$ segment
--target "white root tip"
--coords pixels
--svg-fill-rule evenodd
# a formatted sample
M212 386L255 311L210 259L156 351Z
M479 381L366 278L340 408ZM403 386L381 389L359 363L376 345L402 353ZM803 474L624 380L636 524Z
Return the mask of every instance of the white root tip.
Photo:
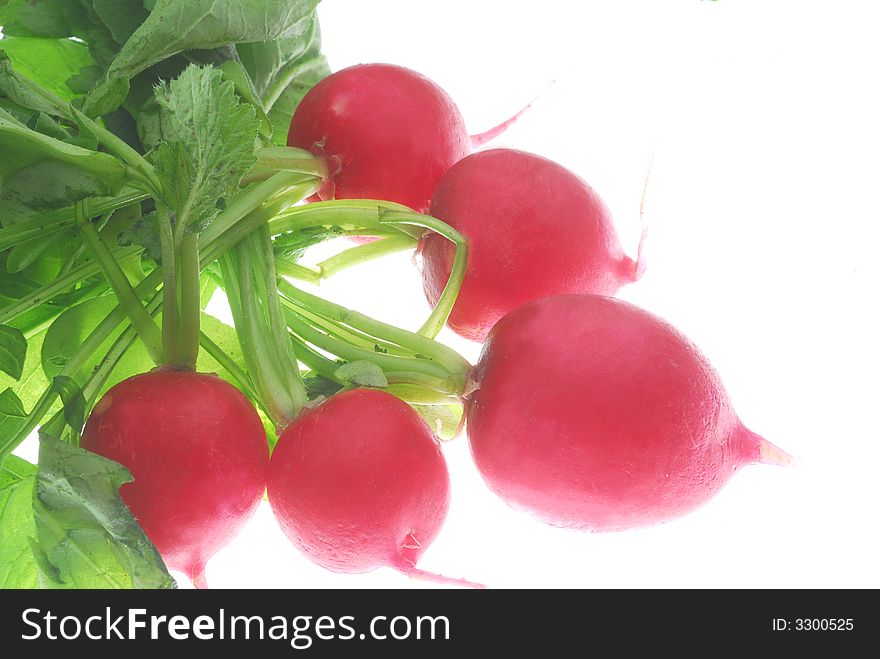
M410 578L417 579L439 584L455 586L474 589L486 589L485 585L467 580L462 578L453 578L444 576L417 568L404 558L399 558L392 567L393 567Z
M557 82L553 80L524 107L512 117L498 125L480 134L470 136L471 145L471 149L475 150L497 138L501 135L521 118L547 90Z
M759 438L759 442L758 446L759 454L758 462L762 464L787 467L795 466L796 462L795 458L789 454L763 438Z

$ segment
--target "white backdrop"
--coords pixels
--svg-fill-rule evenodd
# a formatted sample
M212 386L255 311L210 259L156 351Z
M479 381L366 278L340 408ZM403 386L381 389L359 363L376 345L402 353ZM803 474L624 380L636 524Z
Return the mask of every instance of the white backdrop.
M473 133L485 130L513 113L554 80L531 111L495 145L531 150L561 162L584 177L609 203L628 252L635 253L641 189L652 147L657 149L646 205L649 234L647 275L620 295L672 321L701 347L722 375L743 422L798 458L794 468L755 466L742 470L713 501L685 518L643 531L595 535L550 528L511 510L487 491L471 462L465 436L445 445L453 486L453 504L442 533L421 560L421 568L504 587L878 587L878 431L877 264L880 101L876 85L880 48L867 3L768 2L760 0L603 2L462 0L324 0L320 10L327 54L334 69L361 62L383 61L409 66L433 78L456 99ZM286 541L265 503L248 528L207 566L213 587L432 587L386 570L355 576L330 574L307 561ZM417 273L406 254L340 276L321 287L329 298L404 327L416 328L428 312ZM480 348L445 331L440 338L474 361Z

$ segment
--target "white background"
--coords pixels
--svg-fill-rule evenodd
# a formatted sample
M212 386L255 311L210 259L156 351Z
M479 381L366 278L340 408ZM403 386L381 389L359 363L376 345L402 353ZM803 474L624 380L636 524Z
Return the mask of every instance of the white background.
M513 511L488 492L471 462L465 436L443 446L452 476L453 504L442 533L420 561L422 568L503 587L880 587L878 528L878 335L878 183L880 179L877 81L880 50L870 3L771 2L759 0L618 2L442 0L325 0L320 8L326 52L334 69L361 62L383 61L409 66L431 77L453 95L474 133L506 119L554 80L525 118L494 144L530 150L555 159L583 176L610 204L626 249L633 255L639 234L638 207L651 149L657 150L645 208L649 231L647 275L619 295L670 320L698 344L720 372L743 422L798 458L794 468L755 466L742 470L712 502L685 518L646 530L597 535L554 529ZM286 541L265 503L247 530L209 563L207 575L213 587L431 587L384 569L365 575L335 575L308 562ZM324 296L414 330L428 313L417 272L405 254L339 276L322 287ZM480 348L445 331L440 338L474 361Z

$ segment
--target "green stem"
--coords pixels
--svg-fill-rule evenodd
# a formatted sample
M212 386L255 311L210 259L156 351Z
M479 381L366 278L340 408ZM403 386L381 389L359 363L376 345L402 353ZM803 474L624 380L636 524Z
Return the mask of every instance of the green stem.
M173 365L184 370L195 370L199 347L201 298L199 248L199 234L194 232L187 232L182 241L176 264L179 268L177 283L179 290L179 333L177 349L178 362Z
M277 274L289 277L315 285L319 285L322 280L322 273L317 269L298 263L292 259L282 255L275 254L275 266Z
M414 355L421 355L442 365L449 373L466 378L471 368L467 360L450 348L424 336L387 324L308 293L281 279L278 284L280 291L285 298L298 305L334 321L354 328L371 336L379 338L407 349Z
M468 248L467 242L463 235L448 225L432 217L410 212L391 211L382 215L380 222L395 225L403 224L413 226L426 228L440 235L455 244L455 254L449 278L440 297L431 314L420 329L419 333L430 338L435 338L445 324L457 298L463 281L467 266Z
M235 226L246 216L270 201L279 201L274 198L281 196L290 203L280 205L277 213L316 192L320 187L321 181L292 172L281 171L263 182L248 187L234 197L230 203L202 233L202 239L205 244L213 242L221 235Z
M27 219L7 227L0 228L0 251L38 237L46 237L71 226L76 222L76 209L68 207L63 209L49 211L42 213L36 217ZM105 214L141 201L148 197L144 194L130 194L114 198L91 201L89 205L91 213L95 216Z
M283 380L276 371L277 363L269 351L269 347L274 344L260 339L260 324L265 320L256 295L253 270L249 252L244 241L224 255L220 261L224 284L246 366L257 394L256 399L277 426L282 427L295 417L298 410L294 410L293 402L286 398Z
M297 359L314 372L330 380L340 383L335 376L335 372L339 368L340 364L330 359L312 348L308 344L291 337L291 342L293 346Z
M306 150L284 146L274 146L260 149L256 152L257 160L249 176L254 175L262 177L266 172L279 171L286 171L309 175L324 180L328 179L329 173L325 159L315 157L312 153ZM247 181L247 177L243 180Z
M59 271L59 276L65 276L71 271L76 263L84 253L86 248L85 244L81 243L76 246L67 258Z
M259 400L257 393L253 389L250 379L245 371L240 368L233 358L229 355L207 335L202 332L200 335L200 345L215 361L231 375L239 389L241 389L247 396L253 400Z
M384 256L415 248L419 241L408 235L400 234L350 248L319 263L317 267L321 278L328 278L346 269L372 260Z
M46 302L67 289L82 281L100 273L101 267L97 261L90 261L72 270L68 274L41 288L29 295L18 300L14 303L0 309L0 324L5 324L19 315ZM136 247L126 247L110 251L114 258L123 259L138 253L142 250Z
M343 206L337 202L320 202L291 208L280 214L272 222L270 228L273 235L309 227L322 226L335 226L353 232L368 230L388 230L388 226L382 226L379 220L383 213L393 209L389 207L360 205L349 203ZM350 202L356 200L344 200ZM369 235L369 231L364 232Z
M408 358L381 354L374 351L353 346L317 330L304 321L297 313L295 309L289 306L284 310L288 325L292 331L313 345L334 354L347 361L370 361L388 372L410 372L417 373L434 378L448 386L448 381L452 375L441 365L429 360Z
M86 384L83 388L83 394L91 407L97 402L97 398L115 367L130 347L137 335L133 327L127 327L114 342L109 351L93 371ZM161 307L162 297L162 292L155 292L145 307L148 313L153 317Z
M252 264L249 252L243 243L236 251L239 266L240 300L240 322L236 317L236 324L246 336L253 364L248 366L248 371L254 374L256 382L273 422L281 424L288 420L289 413L284 402L278 398L283 397L284 384L276 372L274 361L269 353L266 342L260 340L260 323L264 320L257 301Z
M389 385L385 390L405 400L418 404L449 404L461 402L457 393L451 393L443 388L443 384L433 377L411 372L392 372L385 372ZM336 372L341 365L318 352L305 342L294 336L293 343L298 360L305 364L315 373L344 387L349 385L337 377ZM407 391L412 400L401 393ZM417 397L414 392L418 392Z
M85 208L85 202L77 202L77 210L79 227L85 241L102 270L106 278L145 346L151 358L157 364L162 363L162 343L160 330L150 315L142 305L139 297L112 254L89 221Z
M270 334L278 360L278 366L284 381L287 396L290 400L289 411L294 412L286 421L293 421L307 401L307 397L297 363L291 345L280 297L277 288L277 279L273 247L267 223L255 232L254 239L257 249L257 262L260 266L259 270L263 273L263 281L266 291L266 300Z
M173 364L179 362L179 357L177 353L178 341L178 323L179 319L177 291L177 271L176 254L174 248L173 232L167 207L162 202L157 200L156 207L162 259L161 269L163 276L163 299L162 334L164 357L167 362Z
M400 210L400 206L373 200L345 200L319 203L290 209L271 222L271 230L276 234L311 226L336 226L358 233L366 233L385 227L393 227L411 236L419 236L424 229L432 231L451 241L455 246L455 254L449 278L438 301L429 317L420 329L418 333L433 339L445 324L457 297L466 271L468 251L467 242L463 235L438 219L408 210Z
M353 346L383 354L391 354L403 357L413 357L412 352L378 338L374 337L355 329L325 317L309 309L294 301L285 298L284 303L292 308L306 321L317 329L330 336L345 342Z
M87 127L106 148L133 169L146 184L153 197L161 197L162 185L152 165L139 153L123 140L105 128L71 105L70 107L77 120Z
M404 205L392 201L368 199L344 199L342 200L333 200L314 203L307 206L291 209L291 212L301 211L302 212L308 212L332 209L341 210L366 210L376 213L386 210L396 210L404 212L412 212L412 209Z

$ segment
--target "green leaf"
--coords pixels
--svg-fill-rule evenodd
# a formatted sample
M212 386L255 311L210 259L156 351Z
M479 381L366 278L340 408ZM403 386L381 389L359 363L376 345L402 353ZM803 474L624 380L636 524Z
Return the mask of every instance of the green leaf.
M155 152L155 166L166 196L172 199L177 210L177 221L201 229L212 220L223 206L225 199L236 192L241 178L255 162L254 144L258 131L258 123L252 106L240 103L231 81L223 82L220 70L191 65L174 81L157 89L157 98L166 115L162 121L168 128L166 139Z
M268 41L238 44L237 49L243 65L249 74L268 114L273 131L274 144L285 145L292 116L303 96L318 82L331 72L325 57L320 53L321 37L317 16L303 25L303 31L298 34Z
M147 18L130 37L109 67L102 83L88 95L84 108L85 113L95 116L109 112L117 108L125 99L131 78L151 66L185 50L216 48L239 42L263 41L301 33L312 17L319 0L229 0L222 2L215 0L158 0Z
M76 23L77 13L80 9L75 2L68 0L7 0L0 11L0 23L3 27L5 35L51 37L60 38L68 36L69 26Z
M308 373L303 376L303 380L307 393L308 400L314 400L321 397L328 397L336 393L341 390L342 386L336 382L330 379L314 373Z
M9 272L4 268L0 270L0 309L10 302L24 297L32 293L41 286L40 282L34 281L23 275Z
M217 282L207 274L203 273L200 278L200 295L199 297L201 310L204 311L208 305L218 287Z
M73 143L80 138L72 135L69 130L47 114L41 112L38 113L30 126L36 131L65 142ZM76 145L82 146L80 143Z
M0 98L0 120L21 127L26 127L27 118L22 118L12 113L13 112L20 112L21 109ZM4 109L3 104L10 105L10 109Z
M264 110L262 101L258 95L249 74L238 59L232 59L226 61L219 67L225 80L233 81L235 92L239 97L253 106L260 123L260 132L264 137L271 138L272 130L270 121Z
M13 273L18 273L24 270L36 262L52 245L57 240L62 239L66 242L66 236L61 236L55 235L48 238L44 237L38 237L15 246L11 248L8 255L6 267L8 272Z
M23 333L19 329L0 324L0 370L16 380L21 378L28 348L28 343Z
M41 361L42 369L48 379L54 378L76 353L86 338L98 325L118 304L114 296L103 296L84 301L67 309L55 319L47 331L41 347ZM73 374L77 381L83 382L124 329L120 326L96 351L92 358L88 360L79 373Z
M29 338L29 347L22 371L22 375L18 381L0 372L0 390L9 389L19 398L24 409L29 411L43 394L45 390L49 385L49 381L44 375L40 362L40 354L43 341L46 332L45 330ZM0 436L0 442L12 434L3 432Z
M6 201L33 209L58 208L93 195L113 195L121 189L127 178L127 170L121 162L107 154L81 148L13 124L0 118L0 153L4 154L0 162L0 196Z
M53 92L48 90L19 72L6 52L0 47L0 97L4 97L23 108L53 116L71 118L65 99ZM7 40L5 39L0 40L0 45Z
M115 42L120 45L124 44L146 19L149 13L142 0L88 0L86 4L90 4L95 16L105 27Z
M33 505L36 528L36 547L40 565L40 586L53 588L174 588L175 584L156 549L146 536L119 495L119 488L133 480L130 472L121 465L89 452L51 438L41 437L39 459Z
M19 74L35 82L61 99L68 101L73 99L76 94L68 85L67 80L80 72L80 68L92 66L93 61L85 44L67 39L55 39L20 37L5 37L0 42L0 50L4 51Z
M35 483L36 467L16 456L8 456L0 465L0 589L27 589L36 588L38 583L36 567L30 544L36 534L33 512L33 494Z
M311 227L282 234L273 239L273 249L277 257L281 256L291 261L300 261L307 248L343 234L338 227L330 227Z
M156 213L152 212L141 217L119 235L118 240L119 244L124 246L131 245L139 245L145 248L149 256L159 263L161 260L161 241L159 233L158 222Z
M371 362L360 360L348 362L335 370L334 376L341 382L351 385L379 388L384 388L388 386L388 381L383 370L378 366Z
M0 395L0 437L10 436L16 433L22 425L27 415L22 402L11 388L6 388Z

